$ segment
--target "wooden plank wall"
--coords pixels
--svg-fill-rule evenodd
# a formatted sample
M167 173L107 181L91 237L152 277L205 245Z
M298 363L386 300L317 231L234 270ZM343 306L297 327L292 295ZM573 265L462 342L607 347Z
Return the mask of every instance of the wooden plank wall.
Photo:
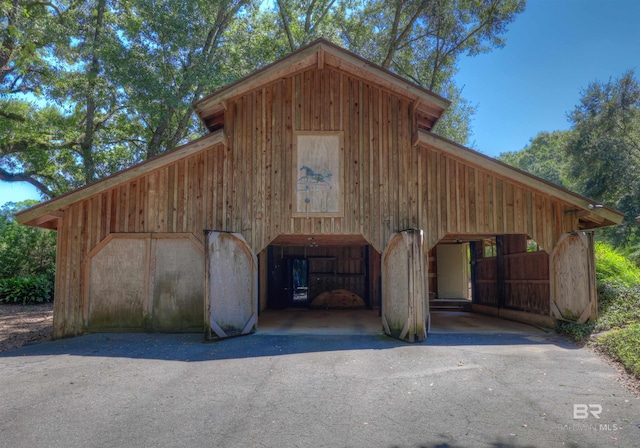
M549 315L550 309L550 294L549 255L544 251L526 252L527 235L504 235L504 286L504 307L534 313ZM478 258L475 265L477 285L475 303L492 306L500 306L498 268L498 257Z
M505 254L505 307L518 310L548 315L550 311L549 255L545 251Z
M381 253L393 231L409 228L421 228L427 232L428 247L433 247L446 233L530 233L544 248L551 248L562 234L577 227L575 214L566 215L561 202L527 189L498 175L468 165L436 149L411 146L412 120L411 101L349 75L327 67L302 72L228 102L225 127L234 155L234 186L229 211L234 217L228 230L242 233L258 253L274 238L282 233L301 234L317 233L332 234L349 233L362 234ZM295 131L344 131L344 217L323 218L292 217L292 145Z
M476 278L476 295L473 299L473 302L481 305L498 306L497 283L497 261L496 257L476 259L475 269L477 273Z
M411 228L424 229L428 249L447 233L527 233L549 252L562 234L577 229L577 216L564 213L564 203L527 189L494 173L490 173L455 159L438 149L410 144L414 123L411 100L325 65L323 69L308 69L228 101L224 126L229 146L217 145L67 207L58 229L58 264L56 288L56 326L59 335L79 334L86 325L81 313L84 308L82 267L87 253L111 232L189 232L202 242L204 228L241 233L255 253L259 253L279 234L362 234L380 254L395 231ZM292 217L292 145L295 131L344 131L344 217Z
M228 216L225 212L225 197L218 192L228 190L223 181L229 172L230 150L221 144L193 156L152 172L67 207L58 227L54 331L54 337L81 334L87 324L87 308L85 269L88 253L111 233L190 233L203 243L203 229L214 228L224 228L228 223Z

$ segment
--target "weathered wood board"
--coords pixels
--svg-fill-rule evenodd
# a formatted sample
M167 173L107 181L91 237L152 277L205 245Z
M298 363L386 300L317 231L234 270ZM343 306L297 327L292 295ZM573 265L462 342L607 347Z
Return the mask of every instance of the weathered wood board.
M114 329L125 330L182 331L203 331L204 257L202 246L191 235L177 234L113 234L89 254L87 266L88 284L87 300L88 320L87 326L90 331Z
M425 251L423 234L422 230L407 230L396 234L392 238L382 257L382 312L383 328L386 334L399 339L411 342L424 340L427 336L429 313L428 295L426 279Z
M207 317L205 339L210 340L248 334L254 331L257 325L258 301L258 272L257 257L251 250L242 236L238 234L211 232L207 236L206 252L207 306Z
M152 282L153 292L153 313L152 326L154 331L203 331L204 266L204 255L201 247L196 246L191 239L186 238L174 239L155 239L155 259Z
M592 270L593 263L589 260L593 256L592 237L582 232L567 234L560 240L550 257L551 297L551 311L556 319L584 322L595 316L597 308L595 304L597 299L594 282L595 274Z
M123 330L143 328L144 322L144 315L147 299L147 271L150 240L146 238L127 237L111 239L96 253L90 258L90 266L88 304L89 316L88 327L90 331L96 331L104 329L119 329Z

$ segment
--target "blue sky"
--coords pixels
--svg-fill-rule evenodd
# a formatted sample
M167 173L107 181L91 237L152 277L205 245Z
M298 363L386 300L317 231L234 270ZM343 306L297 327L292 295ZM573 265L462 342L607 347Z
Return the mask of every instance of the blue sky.
M497 156L500 152L522 150L539 132L569 129L567 114L578 104L581 92L590 82L620 77L626 70L635 69L640 78L640 0L529 0L525 11L509 27L504 48L470 58L462 58L456 80L463 89L463 94L478 110L473 119L473 135L468 146L491 156ZM28 198L39 199L36 189L27 184L0 182L0 206L8 201L20 201Z
M606 81L617 78L630 69L636 69L636 77L640 77L640 0L529 0L525 11L509 26L505 48L460 61L456 81L463 89L463 96L478 108L472 124L474 134L467 145L492 157L502 152L522 150L539 132L570 129L567 115L579 102L582 90L595 80Z

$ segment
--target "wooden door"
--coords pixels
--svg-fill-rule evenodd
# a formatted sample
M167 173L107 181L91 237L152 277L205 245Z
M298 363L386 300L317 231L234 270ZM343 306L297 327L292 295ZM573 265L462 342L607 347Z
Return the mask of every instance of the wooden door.
M597 298L595 282L595 267L593 233L578 232L578 233L563 235L550 255L550 270L551 312L557 319L575 321L582 323L597 317Z
M441 244L436 246L437 254L437 282L438 298L445 299L459 299L468 298L469 292L469 283L468 270L469 266L467 244Z
M382 257L382 320L384 331L390 336L410 342L421 341L426 339L429 315L428 293L426 279L427 275L425 261L425 253L423 233L421 230L407 230L396 234L392 237Z
M207 304L207 317L205 338L208 340L248 334L254 331L257 325L258 301L258 273L257 258L241 235L234 233L223 233L214 231L207 234L206 256Z

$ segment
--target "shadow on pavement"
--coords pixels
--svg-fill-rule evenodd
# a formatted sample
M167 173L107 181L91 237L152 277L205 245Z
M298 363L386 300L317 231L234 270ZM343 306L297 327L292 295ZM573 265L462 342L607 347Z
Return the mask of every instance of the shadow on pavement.
M367 350L412 349L427 350L431 347L460 347L483 346L554 345L569 349L578 348L557 335L539 336L512 334L431 334L425 342L414 344L404 343L381 334L375 335L275 335L261 334L259 332L251 335L208 343L204 343L202 334L101 333L25 346L15 350L0 353L0 358L31 356L49 356L64 355L94 357L117 357L137 359L150 359L189 362L280 356L294 354L352 350Z
M496 441L487 446L495 448L539 448L535 445L525 445L517 444L509 442L501 441ZM435 443L431 444L420 445L415 448L474 448L470 445L464 445L444 443ZM568 448L581 448L578 444L569 442L569 443L561 445ZM402 448L397 445L393 445L389 448Z

